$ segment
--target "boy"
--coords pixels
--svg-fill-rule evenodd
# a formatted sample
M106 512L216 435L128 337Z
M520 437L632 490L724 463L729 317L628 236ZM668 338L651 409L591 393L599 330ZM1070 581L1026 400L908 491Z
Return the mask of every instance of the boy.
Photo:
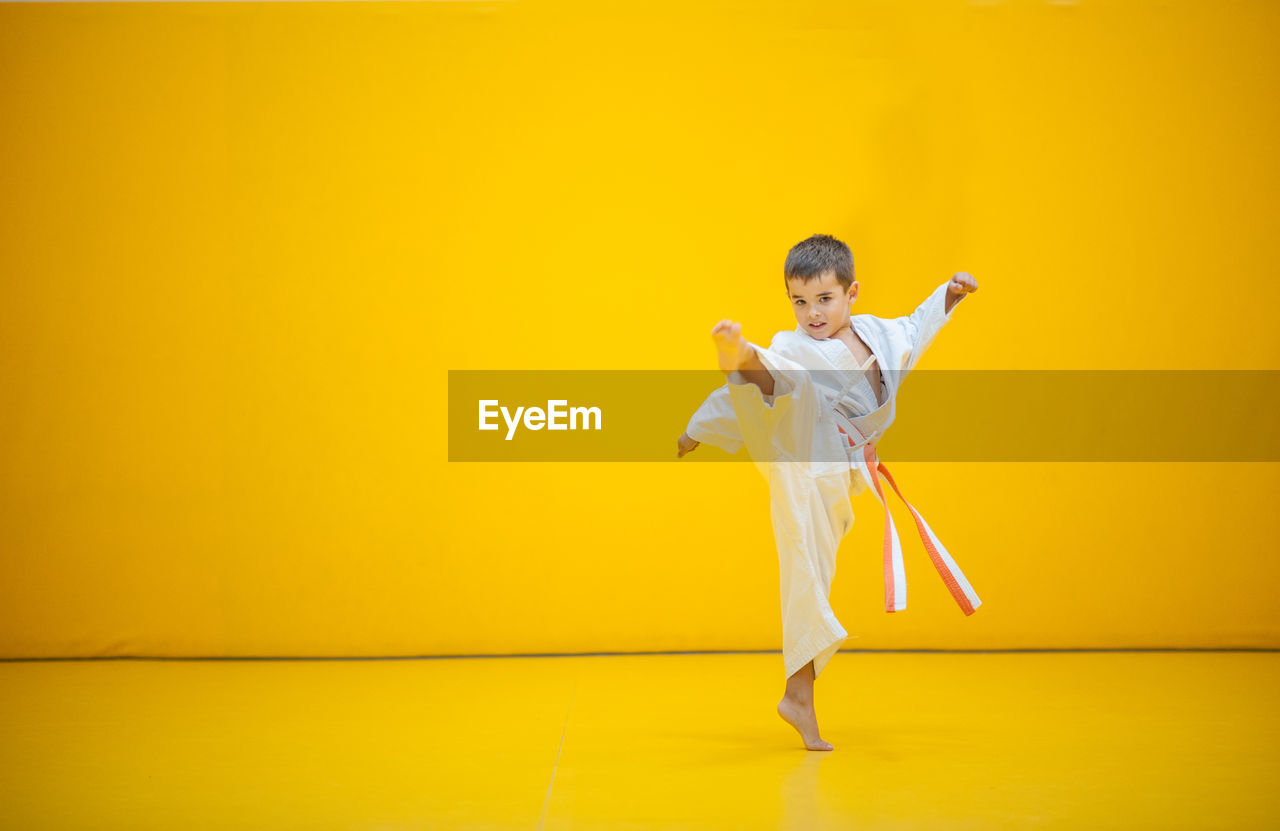
M886 612L905 609L905 579L900 542L880 482L881 475L902 496L874 448L894 419L897 389L963 297L978 288L974 277L962 271L940 286L910 315L893 319L850 314L860 286L853 278L853 260L848 245L829 235L814 235L790 249L783 269L787 295L798 323L795 331L778 331L767 350L743 338L740 324L722 319L712 330L720 367L729 380L702 403L677 443L680 458L704 441L733 453L745 443L753 460L769 482L772 524L779 556L786 691L776 711L799 732L808 750L833 750L819 735L813 700L813 683L847 636L828 603L837 547L854 521L849 498L870 486L886 512L884 553ZM916 510L907 503L932 561L965 614L971 614L981 603L954 561Z

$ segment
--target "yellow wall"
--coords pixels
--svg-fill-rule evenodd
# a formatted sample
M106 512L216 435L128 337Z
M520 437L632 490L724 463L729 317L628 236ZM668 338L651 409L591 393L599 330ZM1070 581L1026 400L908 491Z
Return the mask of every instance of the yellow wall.
M979 279L921 367L1280 369L1277 204L1276 4L960 2L613 4L518 1L482 3L0 4L0 655L359 655L778 648L781 623L764 479L748 464L448 464L444 416L447 369L711 368L710 325L734 316L757 342L793 324L777 286L786 249L812 232L834 233L853 245L865 312L902 315L957 269ZM858 647L1280 646L1277 464L915 464L893 466L898 480L954 554L986 604L971 619L960 615L917 543L906 539L910 605L902 615L882 612L876 504L867 493L855 499L856 527L843 547L832 603ZM1209 403L1191 397L1175 417L1202 431Z

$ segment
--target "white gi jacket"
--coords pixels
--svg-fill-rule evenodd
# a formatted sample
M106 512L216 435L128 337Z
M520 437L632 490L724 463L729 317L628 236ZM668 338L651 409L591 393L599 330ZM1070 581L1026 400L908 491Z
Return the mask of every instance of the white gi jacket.
M893 422L899 386L951 315L945 311L947 286L944 282L910 315L888 320L867 314L851 315L851 326L879 364L882 386L879 406L853 393L864 372L842 340L813 338L801 328L776 333L768 349L751 344L775 380L774 394L767 396L736 372L697 409L685 430L691 438L735 453L745 442L753 461L769 482L772 521L780 564L784 662L787 678L812 660L816 678L848 635L832 612L828 601L838 545L854 522L850 497L871 485L885 512L884 564L886 612L905 609L906 585L901 546L881 485L881 476L903 497L875 452L875 445ZM913 506L907 503L932 561L966 616L981 604L957 565Z

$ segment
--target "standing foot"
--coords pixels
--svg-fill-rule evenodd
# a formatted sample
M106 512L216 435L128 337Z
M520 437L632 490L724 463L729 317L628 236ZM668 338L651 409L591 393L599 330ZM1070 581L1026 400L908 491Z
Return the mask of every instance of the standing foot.
M821 739L818 728L814 706L811 700L806 703L784 696L777 706L777 711L780 717L799 732L807 749L812 750L830 751L834 749L833 745Z

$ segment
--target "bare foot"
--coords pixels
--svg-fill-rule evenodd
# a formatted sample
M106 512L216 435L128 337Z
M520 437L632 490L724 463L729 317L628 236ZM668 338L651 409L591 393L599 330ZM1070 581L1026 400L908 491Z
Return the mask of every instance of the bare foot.
M807 704L803 704L784 695L777 707L777 712L784 720L799 732L804 742L806 749L828 751L834 749L833 745L821 739L819 734L815 711L811 701Z
M742 367L753 351L751 346L741 334L741 324L728 320L722 320L712 329L712 336L717 350L719 366L726 375Z

